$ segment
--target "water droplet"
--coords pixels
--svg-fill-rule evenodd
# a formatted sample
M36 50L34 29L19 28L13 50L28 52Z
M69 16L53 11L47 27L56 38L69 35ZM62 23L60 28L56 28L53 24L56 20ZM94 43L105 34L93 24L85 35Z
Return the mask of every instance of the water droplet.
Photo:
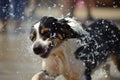
M60 5L61 8L65 7L63 6L65 5Z
M48 6L48 10L51 10L53 8L49 7Z
M56 4L53 4L54 9L56 6Z

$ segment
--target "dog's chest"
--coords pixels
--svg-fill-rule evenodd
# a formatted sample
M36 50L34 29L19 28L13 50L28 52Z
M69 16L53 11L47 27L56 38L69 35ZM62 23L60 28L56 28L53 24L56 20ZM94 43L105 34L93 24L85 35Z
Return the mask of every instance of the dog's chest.
M68 40L61 45L63 46L61 46L64 53L66 63L67 62L68 63L67 66L69 69L75 72L79 72L77 73L81 72L84 72L85 68L85 65L82 61L75 58L75 54L74 54L77 49L81 46L85 44L81 44L81 41L79 40L73 39L69 39L71 40Z

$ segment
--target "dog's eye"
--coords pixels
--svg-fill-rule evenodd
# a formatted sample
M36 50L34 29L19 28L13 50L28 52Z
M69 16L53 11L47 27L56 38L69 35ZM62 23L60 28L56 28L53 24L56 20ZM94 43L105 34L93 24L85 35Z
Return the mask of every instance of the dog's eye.
M35 41L36 39L36 34L35 30L31 30L30 35L30 37L31 41Z
M50 32L48 32L50 31L46 32L43 34L42 35L44 40L47 40L45 39L50 38Z

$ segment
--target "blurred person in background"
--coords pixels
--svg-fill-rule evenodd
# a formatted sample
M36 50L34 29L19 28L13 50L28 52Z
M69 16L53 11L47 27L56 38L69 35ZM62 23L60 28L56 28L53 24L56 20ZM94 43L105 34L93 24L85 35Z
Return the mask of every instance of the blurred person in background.
M36 9L38 6L39 3L40 5L40 0L28 0L29 5L28 3L27 14L28 17L33 17L33 16L35 13Z
M0 0L0 32L2 32L6 31L6 27L8 20L12 20L15 21L15 30L17 30L19 28L22 21L22 19L23 21L25 17L25 13L24 12L26 4L27 4L27 0Z
M61 9L64 16L66 16L73 17L74 15L74 11L76 7L76 3L82 0L60 0L62 5L62 9ZM95 1L93 0L83 0L85 4L85 6L87 10L87 20L94 20L94 18L92 16L91 11L91 7L95 6Z
M91 7L95 7L95 0L84 0L87 11L87 20L94 20L94 19L91 13Z

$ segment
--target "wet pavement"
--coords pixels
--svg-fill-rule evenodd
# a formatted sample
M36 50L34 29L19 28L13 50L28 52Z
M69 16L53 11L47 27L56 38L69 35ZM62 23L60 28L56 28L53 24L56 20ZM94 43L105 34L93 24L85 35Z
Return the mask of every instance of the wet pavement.
M22 33L20 34L0 34L0 80L31 80L31 77L41 69L40 67L41 63L40 58L32 53L31 46L31 42L29 40L28 35Z
M31 80L31 79L33 75L41 70L41 59L32 52L31 45L32 44L30 40L29 39L29 33L31 25L35 22L36 19L38 19L38 18L34 18L34 20L29 21L25 21L22 26L25 31L23 32L21 32L17 33L13 31L14 32L9 31L6 33L0 33L0 80ZM43 11L40 13L39 11L37 13L36 11L36 13L39 17L44 15L40 15L43 14L44 14ZM53 14L54 16L59 16L60 15L59 11L52 11L57 13L56 14L56 15ZM119 19L115 20L114 20L119 26L119 20L120 18L116 17ZM47 14L52 14L52 13L47 12L49 13ZM39 12L39 15L38 14L38 13ZM47 15L46 13L45 15ZM10 27L12 27L11 25Z

